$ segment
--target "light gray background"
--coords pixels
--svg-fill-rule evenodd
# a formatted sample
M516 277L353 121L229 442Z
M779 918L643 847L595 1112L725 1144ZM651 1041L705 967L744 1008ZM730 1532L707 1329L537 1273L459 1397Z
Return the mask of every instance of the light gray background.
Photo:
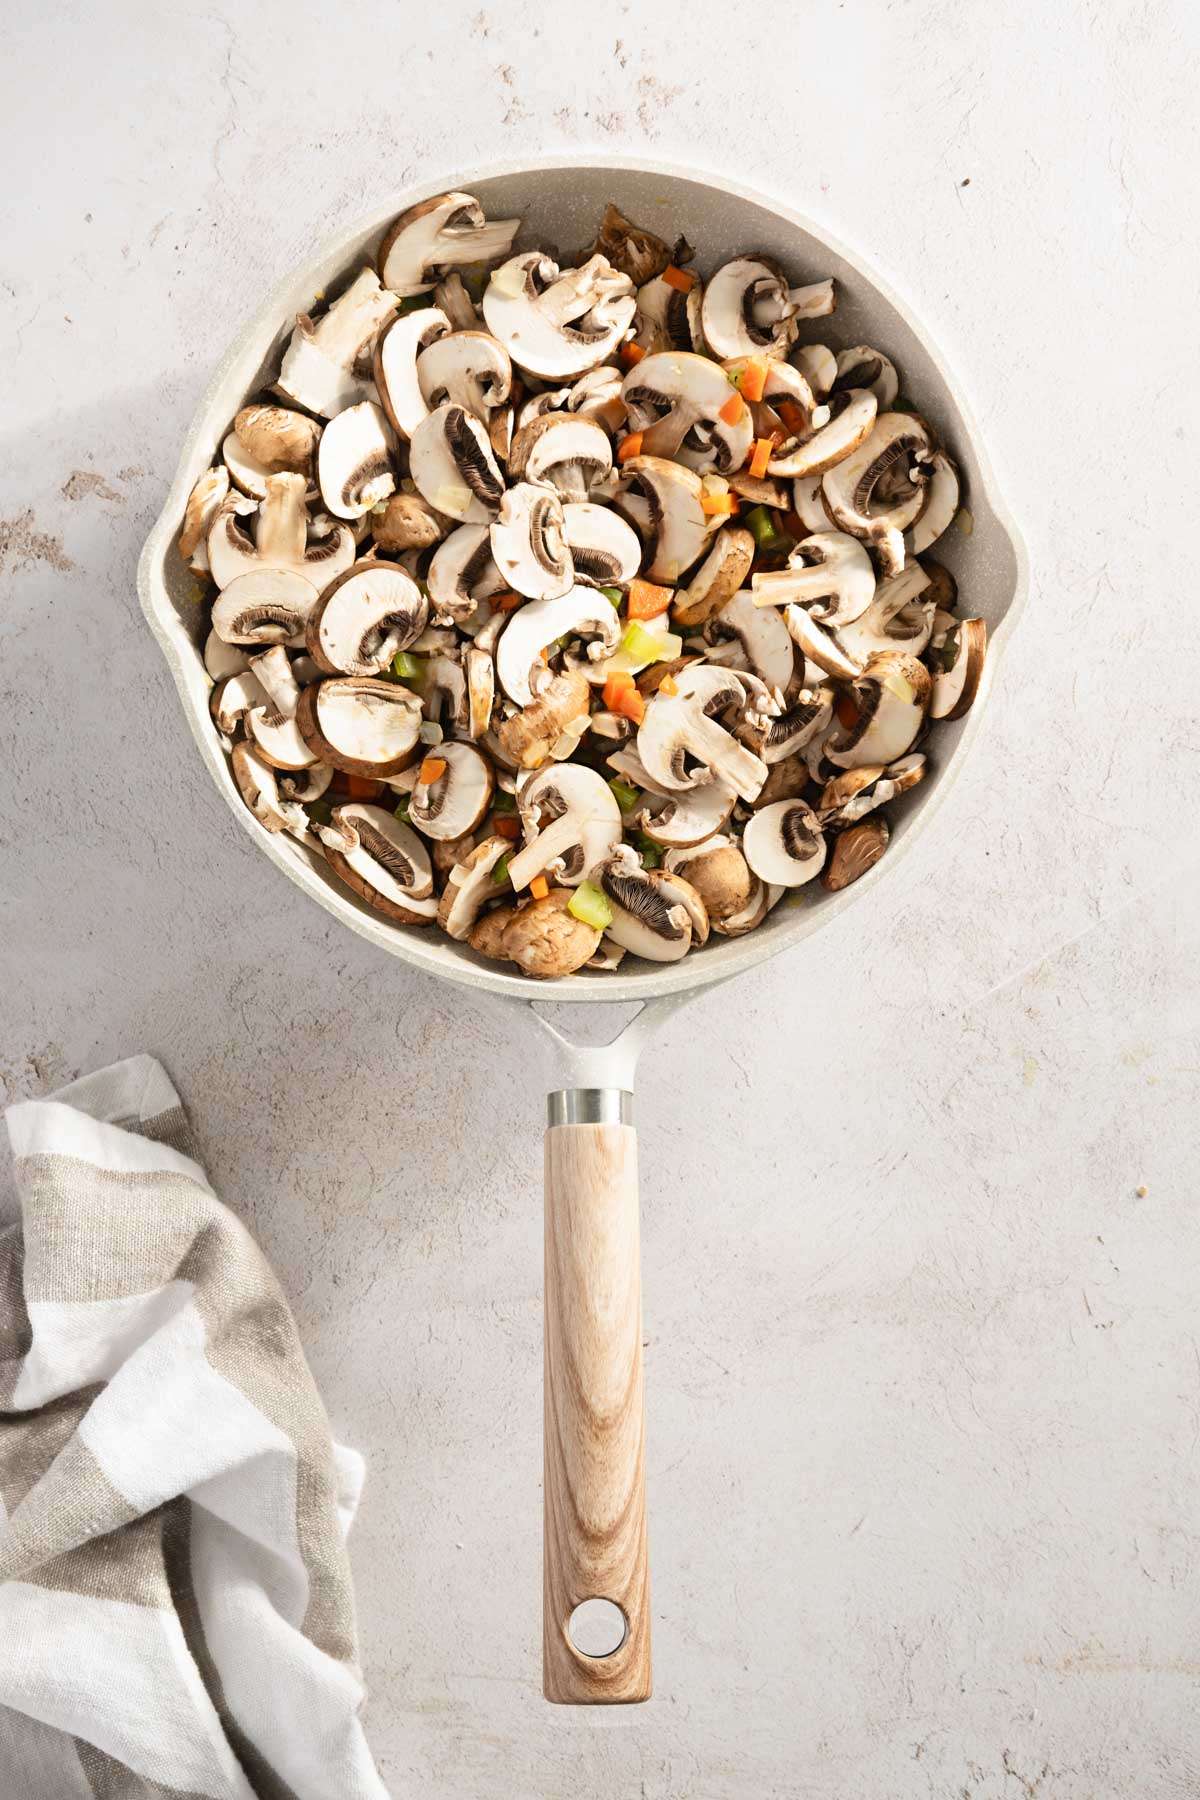
M155 4L10 10L0 73L0 582L0 834L5 922L0 1091L11 1100L140 1048L160 1054L187 1097L217 1186L257 1231L289 1291L338 1434L367 1452L370 1479L354 1542L372 1743L394 1791L455 1800L833 1800L1048 1800L1195 1794L1200 1786L1200 1342L1197 1335L1196 525L1197 27L1185 4L1009 6L940 0L758 12L728 5L313 5ZM210 366L264 289L339 223L411 177L526 151L639 145L772 187L878 262L961 370L1034 564L1033 594L973 766L908 864L816 942L679 1014L648 1056L640 1089L657 1697L646 1709L587 1716L540 1701L540 1099L530 1025L374 955L269 869L204 776L134 594L134 564Z

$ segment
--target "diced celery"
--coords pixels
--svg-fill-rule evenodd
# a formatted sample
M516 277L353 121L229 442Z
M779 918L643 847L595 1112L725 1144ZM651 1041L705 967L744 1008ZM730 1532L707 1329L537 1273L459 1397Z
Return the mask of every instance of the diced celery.
M638 833L633 840L641 858L644 867L651 869L660 867L663 860L663 852L661 847L652 839L643 833Z
M492 880L495 885L500 886L507 882L510 859L510 855L504 854L498 861L492 873Z
M612 908L606 896L600 888L587 880L577 886L567 907L568 911L580 921L602 931L611 924L613 916Z
M306 809L311 824L330 824L332 817L333 806L330 801L322 797L306 803Z
M517 809L515 796L498 787L493 796L492 810L499 815L513 815Z
M399 302L398 315L403 316L414 311L428 307L433 303L432 292L424 294L405 297Z
M608 783L622 813L631 813L640 798L640 791L632 785L614 776Z
M400 651L393 657L392 670L401 681L418 682L423 678L425 667L424 660L415 657L404 651Z
M760 505L752 508L745 514L742 522L751 532L760 550L774 546L779 539L779 534L766 507Z
M408 810L409 804L409 797L405 796L394 809L394 817L400 822L404 824L411 823Z
M601 586L598 590L614 607L619 610L623 597L623 592L619 587L611 586Z

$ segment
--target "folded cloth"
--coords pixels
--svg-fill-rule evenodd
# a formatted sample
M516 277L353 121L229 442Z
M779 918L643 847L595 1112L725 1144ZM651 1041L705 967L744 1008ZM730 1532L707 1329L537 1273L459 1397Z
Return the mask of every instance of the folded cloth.
M187 1117L162 1067L139 1056L7 1112L22 1219L0 1231L0 1793L4 1800L251 1800L387 1800L363 1736L352 1591L345 1540L363 1480L360 1457L335 1444L283 1293L249 1233L215 1196L191 1150Z

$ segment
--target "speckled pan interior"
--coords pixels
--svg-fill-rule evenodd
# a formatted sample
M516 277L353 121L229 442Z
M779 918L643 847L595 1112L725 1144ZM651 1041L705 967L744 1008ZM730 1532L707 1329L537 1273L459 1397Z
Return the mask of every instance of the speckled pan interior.
M283 281L224 354L187 434L175 480L138 565L141 604L167 659L201 755L236 816L272 862L316 901L383 951L434 975L516 997L629 1003L693 989L727 978L808 936L845 906L886 906L876 890L925 829L986 718L989 692L1026 591L1024 546L1005 508L959 386L909 310L874 272L785 205L720 177L638 162L577 158L484 170L449 171L393 194ZM311 308L318 292L333 293L374 250L385 224L400 210L451 186L476 194L488 214L524 217L516 248L547 247L568 261L591 242L604 205L612 199L632 218L671 240L681 232L697 247L697 266L704 276L735 254L760 251L779 259L795 283L835 277L838 311L804 330L803 337L838 347L866 341L889 353L901 370L902 394L926 416L959 463L974 527L969 537L952 528L932 553L956 575L964 611L986 618L992 640L979 697L964 721L939 726L929 745L930 777L892 813L893 837L885 859L851 888L830 896L816 882L785 899L756 931L738 940L716 939L673 966L627 958L619 970L539 983L483 959L436 931L396 926L374 913L329 874L323 862L291 838L266 833L241 802L209 718L209 681L201 657L207 610L174 544L186 498L198 474L210 464L242 400L271 379L296 313Z

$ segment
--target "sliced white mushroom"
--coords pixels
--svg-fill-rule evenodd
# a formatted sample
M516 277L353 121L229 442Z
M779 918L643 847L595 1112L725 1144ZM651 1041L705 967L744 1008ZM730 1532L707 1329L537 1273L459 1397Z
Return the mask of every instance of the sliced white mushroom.
M433 290L433 303L446 315L454 331L479 329L482 322L480 314L461 276L456 272L452 271L436 284Z
M724 264L708 282L702 305L702 327L708 346L721 360L750 355L785 356L795 337L797 318L819 316L832 309L832 292L829 284L791 289L780 266L770 258L743 256Z
M682 791L669 789L648 773L633 747L628 745L608 756L607 763L616 773L642 790L642 795L631 816L631 823L663 847L688 847L702 842L720 832L728 821L737 799L734 789L719 779Z
M380 506L373 508L369 520L371 534L375 551L386 554L400 554L423 551L440 543L446 534L446 519L417 494L402 491L393 495Z
M457 405L486 424L493 411L508 400L512 384L512 365L507 352L493 337L482 331L468 330L434 338L419 354L415 368L421 393L430 410L447 403Z
M700 626L727 604L741 588L754 560L756 545L752 535L746 528L729 525L718 531L705 558L693 575L674 610L675 623L686 629Z
M876 579L870 557L862 543L844 532L823 531L800 541L789 555L786 569L754 573L751 586L756 607L796 604L804 607L816 621L827 626L840 626L862 615L876 594Z
M822 473L796 477L792 485L792 507L810 534L820 534L829 530L831 522L822 500L821 491Z
M269 703L269 698L254 670L248 669L225 676L215 687L209 697L210 711L218 730L227 743L231 740L248 712L252 709Z
M520 479L504 493L498 516L490 526L491 556L501 576L514 592L536 600L553 600L567 593L574 585L574 561L566 539L562 504L555 489Z
M819 625L803 606L789 605L784 608L783 616L786 627L793 641L805 657L805 682L811 664L823 675L832 675L836 680L850 681L862 671L864 659L843 648L837 634Z
M821 877L822 886L831 892L838 892L858 879L879 861L887 847L890 835L888 823L881 815L868 818L836 836L827 865Z
M426 581L435 619L440 622L451 621L462 624L478 613L481 602L505 589L505 579L493 562L489 526L485 524L460 525L439 545L430 561Z
M400 684L361 676L327 679L303 689L296 715L301 734L319 760L349 773L381 778L399 772L417 757L423 704L417 696Z
M826 858L826 843L817 814L804 800L796 798L780 801L755 811L746 824L742 841L743 853L750 868L762 881L774 886L793 888L807 883L820 873Z
M281 795L275 770L260 757L249 743L243 741L234 745L230 757L231 772L243 800L260 823L271 833L287 832L301 839L309 837L309 819L302 805Z
M878 552L886 575L898 574L905 566L904 532L916 524L928 500L929 466L936 448L923 421L908 413L888 412L878 416L869 434L849 455L825 473L822 484L823 500L835 526L861 539ZM897 497L884 500L878 496L885 483L901 490Z
M626 587L638 572L642 557L641 542L633 528L610 507L590 502L567 502L562 507L564 529L574 568L575 582L599 587L610 586Z
M815 397L822 400L831 393L837 380L838 372L838 358L828 346L820 344L804 344L796 347L790 357L791 363L806 379Z
M831 391L842 391L852 389L866 390L872 393L881 412L893 406L899 391L899 380L895 366L886 355L868 346L858 345L838 351L836 360L837 372Z
M833 716L833 691L827 686L819 686L805 687L787 701L778 716L770 719L761 735L759 753L770 769L787 760L811 743L828 728Z
M864 390L853 390L844 395L835 395L829 406L830 420L811 435L795 443L788 442L767 462L768 474L780 477L799 477L826 471L843 462L870 434L877 416L877 405L873 395Z
M710 526L702 505L703 487L700 475L674 462L659 457L635 456L623 463L613 506L635 528L644 545L645 576L652 581L674 585L697 562L708 542Z
M910 654L892 653L873 658L862 675L852 683L858 717L854 725L835 734L824 750L828 761L840 769L893 763L909 751L923 725L931 691L931 679L923 664Z
M612 905L613 917L605 936L630 952L651 961L670 962L682 959L694 945L706 941L710 925L704 904L692 884L682 877L662 870L645 871L632 847L620 843L600 865L594 878Z
M665 240L655 234L637 226L624 216L617 206L610 202L605 209L592 251L605 256L615 268L628 275L635 286L644 284L660 274L671 263L671 251Z
M293 719L299 702L301 683L286 649L280 645L274 645L253 657L249 666L269 698L269 702L283 718Z
M699 278L685 291L658 276L637 287L635 323L635 342L650 353L671 350L700 353L706 348L702 320L704 290Z
M430 409L417 374L417 362L422 353L450 332L452 324L439 306L429 306L403 314L384 327L376 341L374 352L374 374L380 400L394 431L409 440Z
M461 742L444 742L422 762L409 802L409 815L414 825L426 836L437 839L455 839L475 830L490 807L494 784L490 763L474 744Z
M535 696L532 680L549 680L542 658L542 650L550 650L562 636L588 638L587 657L594 662L616 651L623 633L617 613L608 600L595 589L580 584L557 598L532 601L516 609L510 616L496 647L496 672L503 690L520 707L528 706Z
M468 854L451 869L439 903L438 922L447 935L458 941L466 941L486 903L497 896L498 886L494 878L497 863L512 850L512 841L501 836L490 836L472 848Z
M260 758L279 771L299 771L307 769L321 761L300 734L294 713L289 716L280 711L269 699L264 705L248 708L244 718L244 727Z
M277 771L277 789L282 800L299 802L307 805L322 798L330 787L334 774L333 769L321 763L313 763L305 769L296 771Z
M562 404L566 411L583 417L594 418L609 432L615 432L625 419L625 409L622 395L623 379L620 369L608 365L601 365L582 374L568 391Z
M312 581L294 571L266 567L253 569L228 583L213 603L211 624L218 637L230 644L263 645L302 642L308 617L318 600L318 590Z
M251 659L248 651L225 642L213 628L205 640L203 659L206 670L216 683L228 677L242 672L248 668Z
M324 428L318 449L317 470L322 499L331 516L347 520L357 519L388 498L396 489L396 476L392 458L394 444L382 409L371 402L362 402L336 415Z
M897 574L878 584L873 602L857 619L836 628L833 634L841 650L863 668L873 655L902 650L914 655L921 655L930 641L936 607L928 592L931 586L930 577L918 562L910 562Z
M939 640L935 637L931 657L934 673L929 713L932 719L953 720L964 716L975 700L985 661L987 644L987 625L981 617L959 620L954 618Z
M494 457L485 427L459 405L447 404L432 411L417 427L410 444L410 469L415 486L431 506L453 518L469 523L487 523L498 512L505 484Z
M675 459L699 472L716 471L726 474L740 467L751 449L754 428L749 410L743 407L732 425L722 415L735 393L725 372L708 358L691 353L672 351L645 356L626 374L622 394L630 427L642 433L642 454Z
M912 555L920 555L931 547L950 526L959 509L960 499L960 484L957 468L943 452L937 451L928 464L930 475L927 503L909 534L908 544Z
M538 874L547 874L563 886L578 886L621 841L622 823L619 808L609 786L599 773L581 764L553 764L534 773L522 787L517 802L525 838L524 846L512 856L508 873L514 890L523 890Z
M306 478L292 471L267 476L265 499L246 513L228 506L219 508L207 538L207 558L214 581L221 589L246 573L270 570L298 573L320 588L348 568L356 553L353 533L342 523L320 535L312 534L305 504ZM239 517L252 518L253 538L240 526Z
M673 694L656 693L648 703L637 741L638 756L651 776L670 790L685 790L719 779L746 801L754 800L766 777L767 765L731 735L716 716L728 712L741 720L747 713L747 692L737 672L694 663L677 675Z
M581 267L560 272L558 264L539 251L516 255L493 272L483 297L483 312L489 331L503 344L515 364L535 376L551 380L578 375L599 363L613 351L630 326L636 303L629 278L612 267L603 256L593 255Z
M362 401L378 397L370 374L375 338L397 309L397 295L382 285L374 270L365 267L341 296L319 318L299 314L275 384L278 391L307 410L329 418Z
M549 411L532 419L514 435L508 458L509 479L553 485L564 499L585 502L591 488L612 469L612 447L608 434L597 420L583 415Z
M924 779L926 759L921 753L906 755L888 766L868 765L842 771L827 782L820 797L819 816L826 829L839 831L855 824L870 813L918 785Z
M712 919L712 931L721 936L734 938L742 936L757 928L767 916L771 902L771 889L755 875L749 900L741 910L722 919Z
M723 638L735 638L740 645L747 664L771 690L785 691L791 683L795 669L795 659L793 643L784 620L776 610L756 604L756 596L749 589L741 589L708 620L703 630L705 643L718 644Z
M475 197L460 191L450 191L420 202L399 215L389 227L379 247L378 266L383 280L400 299L426 293L453 270L494 261L507 255L521 223L520 218L488 220Z
M428 850L417 833L384 808L356 803L335 808L328 823L317 828L330 868L370 906L396 922L422 924L433 922L439 911Z
M580 671L567 670L552 677L531 702L487 732L483 740L486 748L500 767L514 772L539 768L548 760L565 733L582 735L588 723L590 694L587 681Z
M209 573L206 540L211 529L229 495L230 477L227 467L221 464L202 472L190 493L178 542L180 552L196 575Z
M463 666L466 689L466 717L458 724L470 740L482 739L489 728L495 700L495 668L493 656L490 651L472 646L463 652Z
M409 648L424 629L429 615L429 603L416 584L399 565L365 559L326 588L306 624L306 645L317 666L326 673L371 676L387 670L396 654Z

